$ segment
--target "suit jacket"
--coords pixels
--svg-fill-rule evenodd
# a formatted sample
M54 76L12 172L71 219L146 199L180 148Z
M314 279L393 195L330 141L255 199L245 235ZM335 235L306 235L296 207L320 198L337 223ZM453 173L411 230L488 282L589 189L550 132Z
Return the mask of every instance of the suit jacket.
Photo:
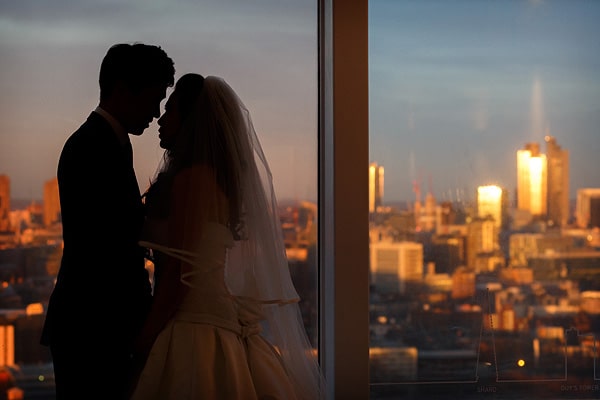
M64 249L56 284L49 302L41 340L43 345L82 343L94 341L94 346L106 346L111 349L129 349L146 315L151 299L151 290L148 274L144 267L144 250L137 244L144 219L144 212L138 185L131 162L108 122L99 114L92 112L85 123L67 139L60 156L57 173L62 217Z

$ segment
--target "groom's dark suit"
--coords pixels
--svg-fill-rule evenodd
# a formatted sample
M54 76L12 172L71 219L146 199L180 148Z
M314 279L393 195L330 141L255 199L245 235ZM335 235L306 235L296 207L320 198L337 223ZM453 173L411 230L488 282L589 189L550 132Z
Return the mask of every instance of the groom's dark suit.
M69 395L64 398L94 399L99 398L117 399L129 374L131 346L149 307L151 292L148 275L144 267L144 253L137 243L144 218L143 207L135 174L126 147L122 145L109 123L98 113L92 112L85 123L65 142L58 165L58 178L63 227L64 252L55 288L49 303L41 343L50 346L54 361L59 399L61 388L68 388Z

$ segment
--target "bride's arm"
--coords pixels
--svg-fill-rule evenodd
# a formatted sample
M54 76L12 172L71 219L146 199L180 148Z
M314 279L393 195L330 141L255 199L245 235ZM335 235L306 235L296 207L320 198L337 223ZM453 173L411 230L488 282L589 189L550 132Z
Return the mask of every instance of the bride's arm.
M149 352L157 336L172 317L181 303L189 288L181 282L181 274L191 267L176 257L170 256L159 252L155 268L156 276L152 303L151 308L142 330L136 342L136 352L145 358ZM166 225L165 246L174 249L184 249L183 242L185 235L186 205L189 201L188 197L189 187L189 171L183 170L175 178L171 190L169 204L169 211Z
M163 256L165 260L160 276L155 287L150 311L141 332L136 341L135 346L136 355L137 354L145 359L149 352L156 338L174 314L178 306L186 293L188 288L180 283L180 279L181 261L169 256Z
M167 246L173 249L184 250L194 252L197 248L204 225L208 221L223 221L227 216L226 206L223 194L216 184L214 172L210 167L198 165L180 171L175 177L171 191L168 221L167 226ZM175 313L189 290L189 286L183 284L181 278L183 274L190 272L193 266L177 258L160 253L160 261L156 266L158 275L156 281L151 309L137 344L137 351L144 355L148 353L156 337Z

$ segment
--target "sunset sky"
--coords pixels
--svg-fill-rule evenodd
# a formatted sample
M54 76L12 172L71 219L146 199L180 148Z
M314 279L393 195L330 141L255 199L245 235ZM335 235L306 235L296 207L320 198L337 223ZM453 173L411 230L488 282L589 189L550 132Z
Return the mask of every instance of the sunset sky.
M78 128L98 102L98 73L101 60L113 43L137 41L159 45L175 60L176 78L188 72L222 76L235 89L250 111L257 131L271 164L277 188L281 196L316 197L317 131L317 10L315 1L279 0L216 0L206 1L102 0L58 1L32 0L1 1L0 6L0 174L10 175L12 198L41 198L43 182L55 176L58 157L68 135ZM155 121L141 138L132 137L138 182L143 189L153 175L162 155Z
M420 180L424 192L431 188L438 199L451 197L459 190L472 197L475 185L498 183L513 192L516 179L516 151L531 140L543 144L543 136L548 132L571 154L571 194L579 187L600 187L600 174L597 158L600 153L600 2L592 0L454 0L372 0L369 7L370 159L385 166L385 201L413 199L412 181ZM98 102L98 69L105 52L113 43L138 41L161 45L175 61L176 78L189 71L222 76L233 86L250 110L272 168L279 198L316 199L317 183L317 0L238 0L184 1L150 0L4 1L0 2L0 174L10 175L13 198L41 198L43 182L55 176L58 157L64 141L85 119ZM151 178L161 155L154 122L142 137L133 139L137 175L142 189Z

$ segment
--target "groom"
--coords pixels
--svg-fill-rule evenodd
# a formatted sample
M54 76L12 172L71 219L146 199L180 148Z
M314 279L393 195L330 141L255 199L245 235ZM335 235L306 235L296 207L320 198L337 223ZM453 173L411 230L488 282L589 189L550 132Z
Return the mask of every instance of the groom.
M144 253L137 243L144 217L139 188L133 167L129 134L139 136L160 113L160 103L166 96L166 89L174 84L174 63L159 46L138 43L113 45L102 60L99 77L100 103L84 123L67 139L60 156L57 173L62 216L64 248L62 261L55 287L49 302L41 343L50 347L54 366L57 400L72 399L120 399L126 396L134 361L131 356L133 341L145 317L151 298L151 290L144 262Z

